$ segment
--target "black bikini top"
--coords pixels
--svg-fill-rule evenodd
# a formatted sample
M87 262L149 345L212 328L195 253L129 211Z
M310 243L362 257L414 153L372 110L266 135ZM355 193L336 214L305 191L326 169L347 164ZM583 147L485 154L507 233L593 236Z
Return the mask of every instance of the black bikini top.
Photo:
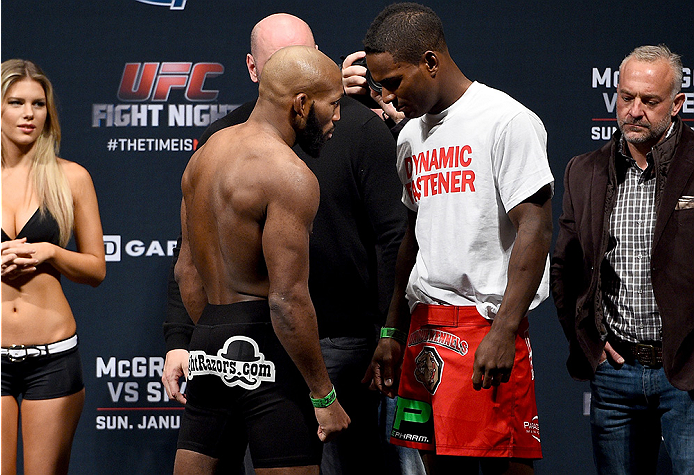
M48 242L56 245L60 245L60 230L57 222L51 213L47 211L42 212L38 208L30 219L26 223L17 235L15 239L26 238L28 243ZM6 241L13 240L1 229L1 241Z

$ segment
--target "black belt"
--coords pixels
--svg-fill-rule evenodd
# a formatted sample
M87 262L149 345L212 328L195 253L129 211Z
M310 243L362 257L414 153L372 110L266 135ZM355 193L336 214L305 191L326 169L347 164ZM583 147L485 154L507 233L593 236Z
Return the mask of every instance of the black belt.
M610 343L615 350L621 355L626 358L634 359L644 366L655 367L661 367L663 362L662 351L662 343L658 342L644 343L635 343L611 340Z

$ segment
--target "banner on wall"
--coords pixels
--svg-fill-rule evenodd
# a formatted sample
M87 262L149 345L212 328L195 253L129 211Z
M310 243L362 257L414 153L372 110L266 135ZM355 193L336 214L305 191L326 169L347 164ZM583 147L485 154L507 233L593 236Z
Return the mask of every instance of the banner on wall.
M118 90L115 95L118 102L92 104L91 127L114 129L105 146L108 152L146 153L159 152L193 152L197 147L197 138L173 136L180 127L205 127L234 109L238 105L213 103L218 99L219 90L207 89L207 81L224 73L224 67L221 63L203 62L125 62ZM155 137L138 135L132 136L119 136L115 135L120 128L147 130L168 130L169 137ZM185 99L185 103L171 103L172 98Z
M107 391L109 397L101 399L109 403L97 408L93 426L97 430L145 430L176 429L180 428L180 413L184 407L177 404L173 406L161 405L170 401L161 381L161 377L164 365L164 358L157 356L136 356L126 359L119 359L113 356L96 356L96 375L97 385L90 390L102 392ZM185 392L185 381L181 391Z

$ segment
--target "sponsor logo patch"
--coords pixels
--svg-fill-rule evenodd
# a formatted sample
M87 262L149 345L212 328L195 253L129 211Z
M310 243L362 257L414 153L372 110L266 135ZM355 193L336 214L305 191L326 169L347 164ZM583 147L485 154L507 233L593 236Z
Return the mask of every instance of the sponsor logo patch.
M121 245L123 240L121 235L103 235L106 262L120 262L124 256L135 257L170 257L174 255L174 251L177 241L175 240L158 240L144 241L136 239L130 240Z
M273 362L267 361L254 340L244 336L233 336L226 341L222 349L218 350L217 355L209 355L200 350L194 350L190 352L189 361L189 379L202 375L218 375L228 387L238 386L249 390L256 389L263 382L275 382L275 366Z
M432 444L434 440L434 430L433 426L432 407L429 403L417 400L398 397L397 402L391 437L405 441L422 444Z

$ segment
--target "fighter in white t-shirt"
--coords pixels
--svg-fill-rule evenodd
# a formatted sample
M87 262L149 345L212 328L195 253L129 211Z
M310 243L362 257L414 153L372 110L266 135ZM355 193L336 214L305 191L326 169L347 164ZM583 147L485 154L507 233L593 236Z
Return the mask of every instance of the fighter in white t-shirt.
M398 255L396 284L386 323L365 380L389 396L399 395L390 442L421 449L429 473L477 473L480 467L485 474L533 474L533 460L541 457L539 422L536 406L527 313L548 296L548 253L552 236L551 201L553 181L546 154L546 133L539 117L505 94L468 79L451 58L445 42L441 20L430 8L412 3L388 5L373 22L364 38L367 66L373 79L382 85L382 102L394 104L409 119L398 139L398 171L404 186L403 199L409 210L409 224Z
M416 233L419 251L415 265L410 276L407 294L411 310L418 303L466 306L475 305L480 314L492 320L499 308L507 283L507 267L517 232L506 212L554 181L546 155L546 134L543 124L535 114L506 94L474 81L459 100L439 114L428 114L405 125L398 139L398 172L404 187L402 202L417 214ZM547 256L543 278L530 307L534 308L547 298L549 291L548 272L549 260Z

